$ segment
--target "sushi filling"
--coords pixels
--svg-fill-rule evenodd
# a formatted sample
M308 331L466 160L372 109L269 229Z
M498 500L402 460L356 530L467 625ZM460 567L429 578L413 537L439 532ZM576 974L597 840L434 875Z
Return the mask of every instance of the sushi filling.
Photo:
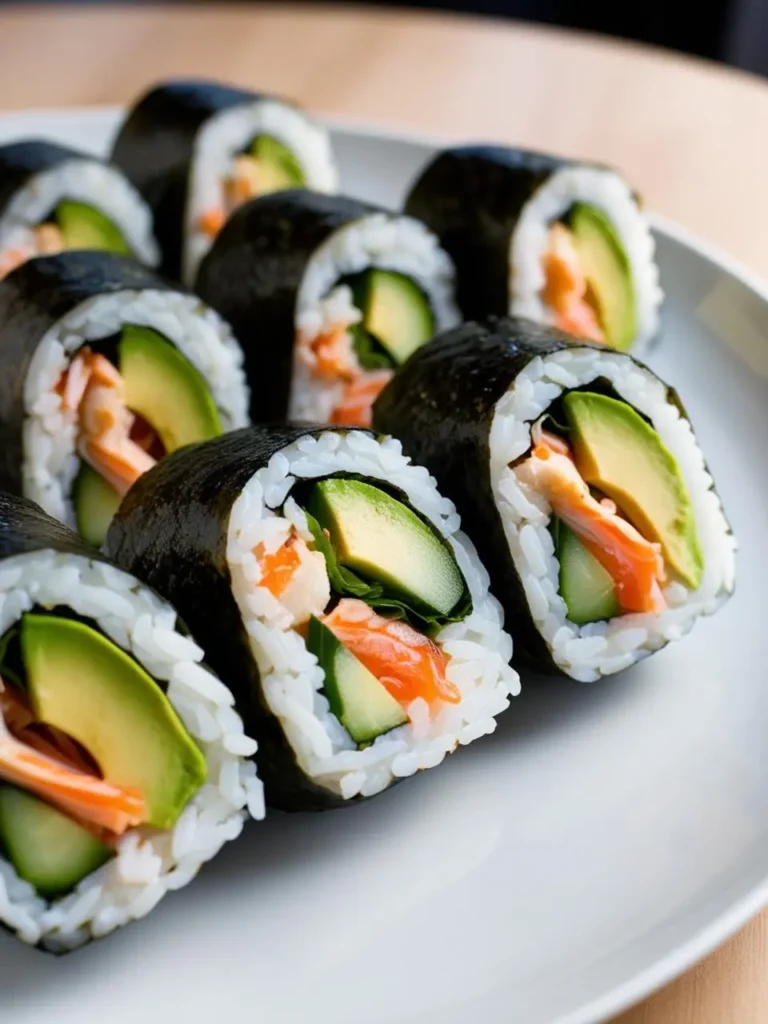
M203 652L177 628L173 611L134 579L102 562L46 550L7 558L2 563L0 633L0 920L26 942L57 951L72 949L151 912L166 893L189 884L203 865L242 830L246 806L256 818L264 815L262 787L252 760L257 744L245 734L230 692L200 664Z
M574 678L589 681L624 668L686 632L699 615L713 613L733 589L734 543L690 427L657 377L625 356L575 348L532 361L497 405L491 432L491 464L495 500L532 616L556 663Z
M328 419L330 423L366 427L370 426L373 404L396 370L409 356L434 336L435 318L428 297L420 287L407 276L392 271L371 269L338 282L321 302L321 326L313 322L298 330L297 357L312 380L333 392L334 400Z
M119 339L110 339L80 349L59 379L54 392L59 396L62 411L76 421L76 449L82 464L74 485L74 501L80 534L99 547L103 543L111 518L123 497L138 478L153 467L165 454L183 445L209 439L223 433L220 417L204 377L167 339L149 329L125 323Z
M350 426L370 427L372 405L397 368L437 332L459 322L454 300L454 274L452 264L435 239L420 223L409 218L375 214L347 225L335 233L312 257L303 278L297 302L294 374L290 406L290 418Z
M543 259L545 283L541 296L554 325L574 335L621 350L630 348L637 332L635 305L635 292L630 263L609 219L598 208L584 204L575 204L564 219L553 222L549 228L547 246Z
M226 328L211 311L201 311L197 300L182 294L143 292L94 299L89 313L75 309L39 345L32 362L25 391L25 493L55 517L76 528L89 543L100 547L121 498L135 481L166 454L185 444L206 440L247 423L247 389L242 368L242 354ZM132 323L123 320L122 309L142 322ZM104 335L112 322L115 333ZM66 352L57 335L66 341ZM48 452L48 466L41 459Z
M24 614L14 628L0 639L3 655L0 672L0 845L20 876L45 896L63 895L113 855L118 838L139 825L172 829L189 801L207 780L206 761L153 678L92 625L72 618L46 614L40 609ZM155 749L158 742L164 747L160 757Z
M306 175L296 156L286 145L270 135L259 135L252 142L249 147L235 156L221 180L221 202L205 210L200 216L198 228L213 241L230 216L244 203L263 195L292 188L300 188L306 186Z
M250 636L267 704L280 721L302 770L324 787L347 798L380 792L396 777L438 764L454 747L494 729L493 719L519 684L507 664L507 637L501 633L499 608L488 594L476 558L443 517L456 518L449 504L434 496L418 470L408 466L394 441L385 455L373 437L329 433L297 442L294 453L280 453L252 481L235 504L230 519L228 555L235 596ZM299 478L304 463L313 468L303 480L276 476L293 462ZM388 454L390 467L376 474L376 461ZM264 500L278 499L272 511L254 498L260 492ZM435 505L446 508L435 519Z
M132 257L132 252L119 228L105 214L90 205L65 199L58 203L55 209L35 226L17 229L0 252L0 280L31 258L59 253L68 250L86 249L108 251Z
M629 186L616 173L605 169L571 164L554 172L533 194L523 209L510 241L509 262L510 313L553 325L580 337L624 351L645 343L656 333L662 296L654 253L654 241L648 224Z
M246 201L271 192L297 187L305 187L321 192L335 192L337 187L337 171L327 131L290 105L273 100L265 99L227 109L211 117L198 134L190 177L186 222L187 250L185 254L184 280L191 284L200 262L231 214Z

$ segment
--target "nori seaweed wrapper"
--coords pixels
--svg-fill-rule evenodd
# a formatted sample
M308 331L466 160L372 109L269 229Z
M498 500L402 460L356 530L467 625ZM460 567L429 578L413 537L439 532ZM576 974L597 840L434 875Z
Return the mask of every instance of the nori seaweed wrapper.
M250 479L275 454L302 436L325 433L328 426L284 426L246 428L202 444L188 446L166 457L131 488L111 524L106 543L106 552L118 565L154 589L173 605L205 653L206 662L233 693L247 733L257 740L259 748L256 758L269 806L285 810L322 810L351 803L309 779L302 770L277 718L270 711L261 690L259 673L232 589L226 553L230 509Z
M295 318L297 294L308 263L315 252L328 238L345 225L383 210L359 200L296 189L267 194L244 205L230 218L200 266L194 291L229 323L244 352L246 373L251 392L251 420L264 423L285 419L288 413L296 331Z
M123 122L113 145L112 160L132 182L152 210L155 234L162 251L161 271L177 281L181 278L189 175L198 133L209 119L224 110L266 98L262 94L201 80L179 80L158 85L139 98Z
M490 318L486 323L468 322L437 337L413 355L381 394L373 407L373 429L396 436L416 464L424 465L437 480L439 491L455 503L465 532L476 545L481 562L489 569L492 591L505 609L505 627L513 635L515 659L539 671L561 673L534 623L509 547L493 494L490 469L490 432L497 402L504 396L530 361L573 346L602 348L575 340L564 332L520 318Z
M51 170L64 163L74 160L87 160L96 163L103 163L97 157L60 144L40 139L29 139L0 146L0 221L7 207L18 191L25 187L38 174Z
M24 416L23 397L24 386L34 352L47 331L80 304L93 297L125 290L172 290L156 274L130 258L107 252L85 251L68 251L27 261L0 282L0 489L15 494L22 493L23 427Z
M448 149L438 154L422 173L411 189L405 204L406 213L424 222L436 235L456 265L458 303L465 319L482 319L488 316L506 316L509 311L509 255L511 239L524 208L534 193L554 172L572 163L561 158L529 151L501 147L475 145Z
M87 544L73 531L52 518L33 502L25 498L0 492L0 560L24 554L47 550L52 550L60 554L77 555L94 561L109 562L106 558Z

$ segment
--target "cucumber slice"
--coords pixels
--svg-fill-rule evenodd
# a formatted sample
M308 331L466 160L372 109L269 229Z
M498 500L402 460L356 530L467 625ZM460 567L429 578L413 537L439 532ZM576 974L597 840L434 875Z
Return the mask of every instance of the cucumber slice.
M316 484L310 493L307 510L328 533L341 565L382 584L391 592L399 596L417 611L426 610L429 614L448 615L460 601L465 591L465 582L450 547L407 506L373 485L357 479L336 477L323 480Z
M101 547L105 541L110 524L120 504L120 496L100 475L87 464L83 463L73 485L73 501L78 531L85 541L96 547Z
M113 856L113 851L64 814L32 795L14 787L3 785L0 789L0 842L20 877L32 884L41 896L49 898L65 894Z
M316 657L325 674L324 691L332 711L359 746L369 744L378 737L408 722L408 717L404 709L377 678L337 639L333 632L313 616L308 626L307 647Z
M621 613L612 578L571 530L560 520L557 529L557 554L560 564L560 593L566 603L570 620L578 625L613 618Z

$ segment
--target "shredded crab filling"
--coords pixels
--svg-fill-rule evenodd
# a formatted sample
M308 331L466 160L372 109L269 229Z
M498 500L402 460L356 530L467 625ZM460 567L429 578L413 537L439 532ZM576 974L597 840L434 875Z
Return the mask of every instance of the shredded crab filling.
M555 326L577 336L599 343L606 343L606 337L593 291L585 273L573 233L566 224L559 221L550 226L546 250L543 257L545 283L541 296L543 301L552 312Z

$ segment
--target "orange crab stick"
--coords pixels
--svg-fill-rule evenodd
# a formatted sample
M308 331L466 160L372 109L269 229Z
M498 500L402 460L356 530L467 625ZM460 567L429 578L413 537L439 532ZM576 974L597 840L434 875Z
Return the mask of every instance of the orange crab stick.
M615 505L607 500L600 502L593 497L570 455L562 452L562 439L549 443L547 432L540 431L531 456L516 469L517 477L547 499L556 515L568 525L612 577L620 607L627 612L661 612L666 607L660 586L665 582L665 568L660 546L647 540L627 521L617 514Z
M155 465L156 461L143 447L132 439L131 432L135 418L125 405L123 380L118 370L104 357L85 348L76 357L59 383L58 389L64 408L79 414L78 452L122 497L136 480Z
M605 336L596 314L587 297L587 280L580 267L579 256L570 233L564 225L555 222L550 229L547 249L543 259L543 266L546 280L542 295L543 300L554 312L556 326L570 333L601 343L605 342Z
M384 618L376 613L365 602L345 597L322 621L334 634L385 687L396 700L406 707L415 699L421 697L429 704L439 701L458 703L461 699L460 691L446 677L446 659L436 644L403 621Z
M365 427L371 427L373 404L392 378L394 371L383 369L362 374L346 386L341 402L334 408L330 421L334 425L341 425Z
M260 585L268 589L273 596L279 599L290 583L301 564L301 559L298 547L298 538L294 535L274 552L265 554L262 546L256 549L256 555L259 560L261 574Z
M143 798L136 792L116 786L96 777L79 771L17 740L10 732L4 718L0 715L0 778L39 796L74 817L119 835L145 820L146 809Z

